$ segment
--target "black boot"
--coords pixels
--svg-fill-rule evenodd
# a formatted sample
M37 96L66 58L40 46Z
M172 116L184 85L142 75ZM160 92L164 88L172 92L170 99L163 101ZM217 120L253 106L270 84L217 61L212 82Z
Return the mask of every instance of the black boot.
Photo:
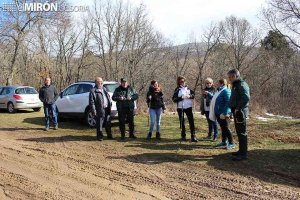
M103 134L104 133L101 132L97 133L97 139L98 141L102 141L103 139Z
M195 134L192 134L191 137L191 142L198 142L197 138L196 138Z
M108 133L107 135L107 139L112 140L114 139L111 133Z
M160 132L156 132L156 139L160 140L161 139L160 134Z
M125 133L121 133L121 140L125 140Z
M152 135L152 134L153 133L149 132L146 139L149 140L151 139Z
M129 136L129 138L134 139L138 138L133 134L135 133L130 133Z

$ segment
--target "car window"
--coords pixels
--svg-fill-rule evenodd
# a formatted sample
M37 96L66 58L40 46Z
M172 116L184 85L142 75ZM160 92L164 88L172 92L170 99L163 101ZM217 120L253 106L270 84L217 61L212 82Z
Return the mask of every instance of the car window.
M74 84L76 85L72 85L68 87L68 88L64 90L63 95L64 96L72 95L76 94L77 90L78 90L79 84Z
M104 84L104 86L107 90L109 92L113 93L118 86L119 88L119 84L117 83L113 83L115 84Z
M37 94L37 91L33 88L29 87L26 87L22 88L17 88L15 91L16 94Z
M80 84L79 86L76 94L79 94L91 92L89 91L94 87L90 84Z
M13 88L8 87L4 87L1 92L1 95L6 95L11 93L13 89Z

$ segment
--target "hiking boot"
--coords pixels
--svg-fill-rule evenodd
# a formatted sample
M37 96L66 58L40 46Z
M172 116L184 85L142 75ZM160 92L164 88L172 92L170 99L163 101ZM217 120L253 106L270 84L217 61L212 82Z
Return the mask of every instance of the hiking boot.
M54 128L54 130L58 130L58 125L55 125Z
M227 148L227 146L226 142L222 142L218 144L214 147L219 148Z
M209 136L205 137L205 139L210 140L212 139L212 136L211 135L207 135Z
M44 131L48 131L49 129L49 127L45 127L44 130Z
M187 141L186 137L183 137L179 140L184 142Z
M159 132L156 132L156 139L159 140L161 139L160 134Z
M152 134L153 133L149 132L146 138L148 140L150 140L152 136Z
M235 148L234 144L228 144L226 148L228 149L226 150L230 150Z
M136 137L133 133L129 135L129 138L134 139L138 138Z
M125 140L125 133L121 133L121 140Z
M192 135L191 140L191 142L198 142L198 141L195 135Z

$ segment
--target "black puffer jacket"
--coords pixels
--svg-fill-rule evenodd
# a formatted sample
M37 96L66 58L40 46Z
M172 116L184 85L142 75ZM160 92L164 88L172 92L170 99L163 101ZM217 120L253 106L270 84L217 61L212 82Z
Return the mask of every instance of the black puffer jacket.
M148 91L147 94L146 99L148 107L152 109L156 109L163 108L164 111L165 109L165 105L162 91L159 88L158 90L155 88L151 86L150 86Z

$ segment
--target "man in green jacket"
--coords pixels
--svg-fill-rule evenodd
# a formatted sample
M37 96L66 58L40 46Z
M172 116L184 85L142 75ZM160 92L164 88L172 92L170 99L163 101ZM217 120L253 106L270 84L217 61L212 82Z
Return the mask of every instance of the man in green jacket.
M136 91L132 87L128 85L126 78L122 78L121 81L121 85L117 88L116 88L112 97L112 100L117 102L116 103L118 113L119 127L121 134L121 139L124 140L125 138L125 127L126 119L127 119L129 126L129 138L137 139L136 138L134 134L134 110L135 104L134 102L138 99L138 95Z
M229 104L232 111L234 117L235 127L237 134L239 142L239 151L232 154L234 155L233 160L235 161L239 161L247 159L248 143L247 139L246 124L246 119L248 116L249 112L248 105L249 107L250 97L250 92L248 84L243 80L240 77L240 73L237 69L233 69L228 72L228 78L232 85L232 89L231 93L230 102Z

